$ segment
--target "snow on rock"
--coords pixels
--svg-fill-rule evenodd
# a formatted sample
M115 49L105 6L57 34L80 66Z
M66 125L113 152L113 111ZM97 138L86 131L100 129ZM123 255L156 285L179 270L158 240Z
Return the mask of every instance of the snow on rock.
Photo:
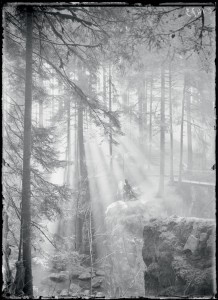
M164 296L168 297L173 296L212 296L214 292L215 254L214 255L215 241L215 221L208 219L187 218L174 216L167 218L153 218L146 222L143 233L143 237L144 243L142 251L143 259L146 266L144 274L145 296Z

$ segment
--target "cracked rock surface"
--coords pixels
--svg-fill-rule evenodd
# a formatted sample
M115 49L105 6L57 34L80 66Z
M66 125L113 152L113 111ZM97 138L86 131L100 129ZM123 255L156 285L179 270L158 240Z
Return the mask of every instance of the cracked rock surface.
M214 295L215 253L215 221L210 219L189 218L173 216L168 218L151 219L145 224L143 235L143 245L142 254L146 267L144 274L145 291L145 295L156 296L210 296Z

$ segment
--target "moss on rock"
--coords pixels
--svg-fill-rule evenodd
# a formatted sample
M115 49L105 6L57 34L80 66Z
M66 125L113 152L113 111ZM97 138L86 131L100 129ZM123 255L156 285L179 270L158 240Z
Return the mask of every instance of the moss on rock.
M145 292L146 296L150 295L155 296L185 296L189 295L194 296L209 296L213 295L213 277L215 265L214 262L214 253L215 239L214 234L215 224L214 220L191 218L183 218L175 216L169 218L148 220L144 228L143 235L144 243L142 251L143 259L146 265L146 270L144 274L145 288Z

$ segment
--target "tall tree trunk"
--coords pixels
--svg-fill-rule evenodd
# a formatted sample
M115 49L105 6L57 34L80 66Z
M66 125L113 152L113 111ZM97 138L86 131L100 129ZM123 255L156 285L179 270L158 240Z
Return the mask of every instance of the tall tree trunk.
M79 182L78 180L79 195L77 205L76 229L76 250L82 252L83 234L84 215L80 212L83 202L84 194L83 196L84 182L84 168L83 164L84 156L84 151L83 130L83 106L80 100L77 105L78 109L78 128L77 132L78 144L78 172Z
M145 148L147 154L147 103L148 99L147 101L148 93L148 84L147 79L144 83L145 87L144 85L145 90L145 94L143 106L143 124L144 136Z
M132 137L132 112L130 97L130 89L128 89L127 98L128 111L129 119L129 129L128 127L129 131L129 135L131 139Z
M70 100L69 98L67 105L67 150L66 148L67 164L65 174L65 181L67 185L69 185L71 184L70 179L70 169L71 162L70 164L71 158L71 119L70 121L71 115L71 109Z
M51 73L52 79L52 88L51 86L52 92L52 113L51 118L52 116L52 122L53 120L53 119L55 111L55 98L54 93L55 87L54 89L55 85L55 79L54 81L55 77L54 74L54 70L52 70L52 75Z
M74 227L75 241L74 246L75 244L75 250L78 250L77 244L79 244L77 238L78 230L77 226L78 220L79 200L79 166L78 141L78 103L76 99L74 108L75 110L75 115L74 120L75 124L74 145L74 159L75 163L74 174L74 184L73 186L75 190L78 190L78 194L76 198L76 212L74 220Z
M112 98L111 89L112 85L111 78L111 64L109 61L109 110L111 113L112 107ZM112 130L111 128L112 124L110 124L109 142L109 147L110 163L110 167L112 168L113 166L112 153L113 155L112 150Z
M75 181L74 179L74 188L76 189L78 186L78 178L77 174L78 166L78 140L77 136L78 130L77 111L78 113L77 106L77 101L75 98L74 114L75 112L74 119L74 159L75 163L74 174Z
M160 137L160 173L159 186L159 190L158 194L161 196L163 195L164 191L164 185L165 165L165 73L164 66L162 63L161 70L161 114Z
M88 173L87 169L85 152L84 139L84 107L81 99L77 102L78 114L78 119L77 117L78 124L77 129L78 151L78 185L79 195L77 203L76 231L76 250L79 250L79 252L85 254L89 254L89 245L88 230L89 222L86 222L88 218L85 218L87 209L87 203L91 204L90 203L90 197L88 177ZM84 72L84 67L80 68L79 79L84 80L83 76ZM96 82L92 83L95 84Z
M142 139L143 131L143 104L145 96L144 84L144 80L143 79L138 88L138 106L139 122L139 143L142 144L143 142L143 137Z
M204 128L202 128L201 131L201 146L202 150L201 167L202 169L206 169L207 167L206 147L206 144L207 136L206 136ZM199 87L198 89L200 93L200 97L201 105L200 109L201 115L202 124L205 124L206 121L205 116L205 102L206 104L205 98L206 98L204 94L204 86L201 86L199 81Z
M104 64L103 67L103 101L106 106L107 100L107 95L106 82L107 78L106 77L106 72Z
M127 112L128 114L128 89L125 89L124 93L123 91L122 100L122 108L126 115ZM128 130L127 122L126 121L124 122L125 130Z
M183 163L183 140L184 124L184 109L185 105L186 89L186 74L184 74L184 85L183 92L182 105L181 122L180 140L180 157L179 172L179 176L178 181L180 185L182 180Z
M40 99L39 104L39 127L42 128L43 128L43 110L44 112L43 107L43 100Z
M127 88L125 95L126 95L125 100L125 105L127 116L126 128L128 131L129 127L130 119L130 115L129 100L129 95L130 91L128 85Z
M149 120L149 169L150 167L151 156L152 144L152 116L153 112L152 109L153 111L152 105L153 107L153 70L152 73L150 80L150 103Z
M44 124L43 119L44 121L44 109L43 105L44 99L44 91L40 97L39 102L39 127L42 128L43 128ZM43 91L44 83L42 76L42 70L40 66L39 82L40 86L42 89Z
M96 72L96 91L97 95L101 90L100 77L99 75L98 77L98 69Z
M191 116L191 104L192 94L191 96L192 91L192 87L190 87L190 89L189 93L187 93L186 101L187 119L187 135L188 153L188 161L187 166L188 170L192 170L193 159L192 150L192 133Z
M3 284L5 292L11 292L12 288L13 281L12 278L12 273L10 269L9 262L10 249L8 241L8 233L9 229L8 222L8 217L7 210L5 207L3 210L3 240L2 238L3 246L3 265L2 263L3 269Z
M32 38L33 16L32 8L27 6L26 29L26 58L25 93L25 101L24 124L24 137L23 160L23 167L22 190L22 204L21 211L22 225L22 229L23 257L23 264L25 271L24 282L24 286L23 290L25 294L31 297L33 296L32 270L31 257L31 194L30 177L31 169L30 171L31 148L31 128L32 124L31 120L32 116Z
M173 150L174 152L173 141L173 132L172 115L172 81L171 64L171 60L169 63L169 104L170 122L170 182L173 182L174 180L174 170L173 161L174 155Z

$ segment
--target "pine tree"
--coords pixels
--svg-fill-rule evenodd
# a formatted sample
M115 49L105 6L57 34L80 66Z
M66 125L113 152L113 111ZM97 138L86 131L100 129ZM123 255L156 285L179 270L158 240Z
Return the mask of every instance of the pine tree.
M160 130L160 171L159 188L158 195L162 196L164 192L164 186L165 166L165 122L165 68L164 64L162 64L161 69L161 111Z
M31 297L33 296L32 270L31 255L31 191L30 182L31 170L30 166L32 139L31 129L32 125L32 40L33 14L32 7L28 7L26 14L26 67L25 90L25 101L24 124L24 137L23 160L22 195L21 217L22 245L22 250L23 264L25 272L24 279L24 286L23 290L25 294Z
M170 122L170 181L173 182L174 180L174 172L173 159L174 155L173 138L173 116L172 107L173 109L172 102L172 78L171 65L171 61L169 61L169 104Z
M179 176L178 180L181 185L182 180L183 164L183 150L184 132L184 112L185 108L186 92L186 74L184 74L184 78L183 93L182 104L181 121L180 139L180 155L179 172Z

